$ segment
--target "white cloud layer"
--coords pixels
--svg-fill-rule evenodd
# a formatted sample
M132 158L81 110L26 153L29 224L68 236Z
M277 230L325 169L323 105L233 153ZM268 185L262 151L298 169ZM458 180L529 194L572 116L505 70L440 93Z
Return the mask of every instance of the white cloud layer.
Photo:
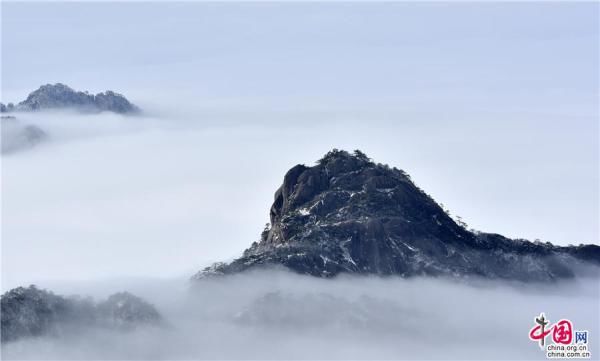
M361 149L377 161L404 168L419 185L474 228L514 237L539 238L561 244L597 242L597 204L588 196L597 191L587 147L593 143L597 135L564 125L560 134L543 122L519 117L476 127L476 120L467 118L451 123L408 116L385 110L323 110L273 109L260 105L232 106L221 104L210 109L186 108L187 100L153 108L142 117L126 117L110 114L87 115L59 112L17 115L19 121L43 128L49 139L29 150L2 156L2 289L47 279L83 279L125 276L156 277L191 274L211 262L232 259L259 237L275 193L286 171L297 163L311 164L332 148ZM560 136L581 140L579 147L555 148ZM150 97L141 99L141 103L156 104ZM530 134L537 134L537 140L531 141Z
M480 359L546 359L536 342L528 340L528 332L534 325L534 318L542 311L552 323L566 317L573 322L575 329L588 329L593 353L599 332L598 281L586 279L543 286L539 285L482 281L460 282L441 279L356 278L348 277L326 280L279 272L269 273L252 273L200 283L190 291L182 280L160 281L124 281L103 283L52 284L60 293L80 292L102 297L121 288L126 288L154 303L167 319L170 327L141 329L127 334L97 330L62 337L20 341L3 347L3 358L44 359Z
M534 317L543 311L552 320L571 318L577 327L589 329L594 347L598 338L598 281L585 279L540 287L492 282L467 285L443 280L351 278L321 280L280 273L237 276L219 283L203 283L195 297L188 294L186 278L213 261L233 259L260 236L275 192L287 170L298 163L311 164L332 148L361 149L374 160L404 169L419 186L476 229L560 244L600 243L598 123L598 4L590 3L341 3L216 3L212 2L76 3L2 3L2 102L18 101L41 84L59 82L93 93L110 89L121 92L146 112L139 118L110 114L83 115L65 112L17 114L19 122L39 126L49 138L31 149L1 157L2 291L32 282L60 293L92 294L98 298L125 288L148 299L173 323L170 329L144 329L125 335L96 330L60 339L27 340L2 347L3 358L55 359L316 358L545 359L542 351L526 337Z

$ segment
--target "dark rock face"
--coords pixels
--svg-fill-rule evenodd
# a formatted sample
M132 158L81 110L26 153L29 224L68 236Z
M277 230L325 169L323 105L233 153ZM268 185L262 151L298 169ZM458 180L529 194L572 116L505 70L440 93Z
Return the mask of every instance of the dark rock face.
M288 171L281 187L275 192L275 199L270 211L271 226L262 233L261 239L244 252L242 257L228 264L218 263L200 272L192 278L197 280L208 276L230 274L253 268L276 266L282 266L299 273L325 277L346 273L410 276L421 275L478 276L530 281L546 281L574 276L580 267L591 264L595 274L600 268L600 247L593 245L574 247L563 247L506 238L500 235L472 232L458 224L429 196L414 184L406 173L401 170L373 162L358 150L353 154L344 151L332 150L313 167L298 165Z
M108 91L94 95L86 92L76 91L63 84L57 83L44 85L30 94L27 99L10 108L11 104L3 109L5 113L13 110L20 111L36 111L48 109L73 109L84 112L98 112L107 111L124 114L136 113L140 110L128 101L125 97L112 91Z
M0 117L1 141L1 154L7 154L31 148L47 139L48 135L44 130L34 125L24 124L15 117L13 116L4 115Z
M64 297L45 290L41 290L33 286L27 288L19 287L11 290L1 296L1 342L13 341L25 337L31 337L63 334L63 333L87 327L106 327L124 330L131 329L144 324L159 324L162 318L155 308L141 299L128 293L118 293L111 296L106 300L96 305L91 298L71 297Z

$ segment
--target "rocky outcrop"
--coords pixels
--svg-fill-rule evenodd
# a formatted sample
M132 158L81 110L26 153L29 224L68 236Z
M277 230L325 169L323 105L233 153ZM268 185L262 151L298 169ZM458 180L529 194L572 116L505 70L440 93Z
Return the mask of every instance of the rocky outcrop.
M47 84L42 86L28 95L26 99L15 106L9 103L8 106L0 106L1 112L22 111L36 111L54 109L71 109L83 112L88 112L93 113L106 111L124 114L130 114L139 112L139 108L128 101L123 95L110 91L108 91L94 95L87 92L76 91L69 87L60 83L55 84Z
M11 290L2 295L0 302L1 306L1 342L13 341L25 337L48 336L57 336L80 328L101 327L123 330L129 330L142 325L157 325L162 322L162 318L155 308L141 299L126 292L112 295L105 301L95 304L91 298L82 298L77 296L69 297L60 296L48 291L39 289L33 285L26 288L20 287Z
M260 241L252 244L239 259L227 264L216 264L197 273L192 279L197 280L210 276L231 274L251 269L270 267L283 267L299 273L323 277L331 277L341 273L411 276L419 275L476 276L528 281L546 281L572 277L582 269L592 268L592 273L598 274L600 262L600 247L591 244L574 247L561 247L543 243L509 239L500 235L470 231L456 222L428 195L413 183L404 171L374 162L359 150L351 154L345 151L333 150L326 155L313 167L298 165L288 171L281 186L276 192L270 212L270 224L261 235Z

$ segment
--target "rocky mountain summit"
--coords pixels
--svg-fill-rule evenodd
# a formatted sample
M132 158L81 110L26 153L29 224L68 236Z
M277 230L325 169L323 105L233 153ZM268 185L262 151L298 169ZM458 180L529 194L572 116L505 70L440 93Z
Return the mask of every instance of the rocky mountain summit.
M93 95L87 92L76 91L64 84L59 83L43 85L38 89L29 94L25 100L15 105L9 103L8 105L0 104L0 112L25 111L37 111L51 109L72 109L83 112L93 113L106 111L124 114L130 114L139 112L139 108L132 104L122 95L111 91L107 91Z
M413 183L409 175L399 169L375 163L359 150L352 154L341 150L333 150L327 154L314 166L297 165L288 171L281 186L276 192L270 212L270 223L263 232L259 242L254 242L239 258L228 264L218 263L204 269L191 278L197 280L212 276L232 274L252 269L271 267L283 267L299 273L322 277L330 277L343 273L412 276L418 275L479 276L487 278L529 281L548 281L572 277L580 273L598 274L600 270L600 246L586 245L563 247L545 243L509 239L500 235L473 231L454 221L440 205Z
M162 317L154 307L140 298L126 292L118 293L111 296L106 300L96 304L91 298L82 298L77 296L69 297L60 296L48 291L39 289L33 285L26 288L20 287L10 290L1 296L1 338L2 342L12 341L26 337L58 335L91 327L101 327L120 330L128 330L143 325L159 325L162 321Z

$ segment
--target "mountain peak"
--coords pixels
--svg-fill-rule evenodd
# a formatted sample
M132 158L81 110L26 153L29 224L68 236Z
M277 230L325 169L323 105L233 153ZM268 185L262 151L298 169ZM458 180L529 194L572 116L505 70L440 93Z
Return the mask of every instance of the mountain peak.
M574 275L576 265L589 262L600 265L600 247L592 245L571 248L513 240L497 235L471 232L455 222L433 199L417 186L404 171L374 162L360 151L350 152L334 149L319 160L315 166L296 165L285 174L282 186L275 192L273 205L270 210L270 223L261 234L261 238L243 253L242 257L228 264L217 264L200 272L192 278L199 279L210 275L237 273L248 269L272 266L282 266L297 272L323 277L330 277L342 273L355 273L408 276L419 275L477 275L485 277L530 280L550 280Z
M345 150L340 150L335 148L325 154L322 158L317 161L317 164L327 166L338 164L345 164L355 166L363 166L373 164L372 160L365 154L361 151L357 149L351 153Z
M37 111L49 109L72 109L84 112L98 112L107 111L124 114L136 113L140 110L122 95L109 90L94 95L87 92L77 91L62 83L41 85L37 90L30 93L26 99L15 106L0 106L2 112L19 111Z
M47 84L43 85L37 90L32 93L41 92L51 92L49 91L58 92L75 92L73 89L66 85L62 83L57 83L53 84Z

